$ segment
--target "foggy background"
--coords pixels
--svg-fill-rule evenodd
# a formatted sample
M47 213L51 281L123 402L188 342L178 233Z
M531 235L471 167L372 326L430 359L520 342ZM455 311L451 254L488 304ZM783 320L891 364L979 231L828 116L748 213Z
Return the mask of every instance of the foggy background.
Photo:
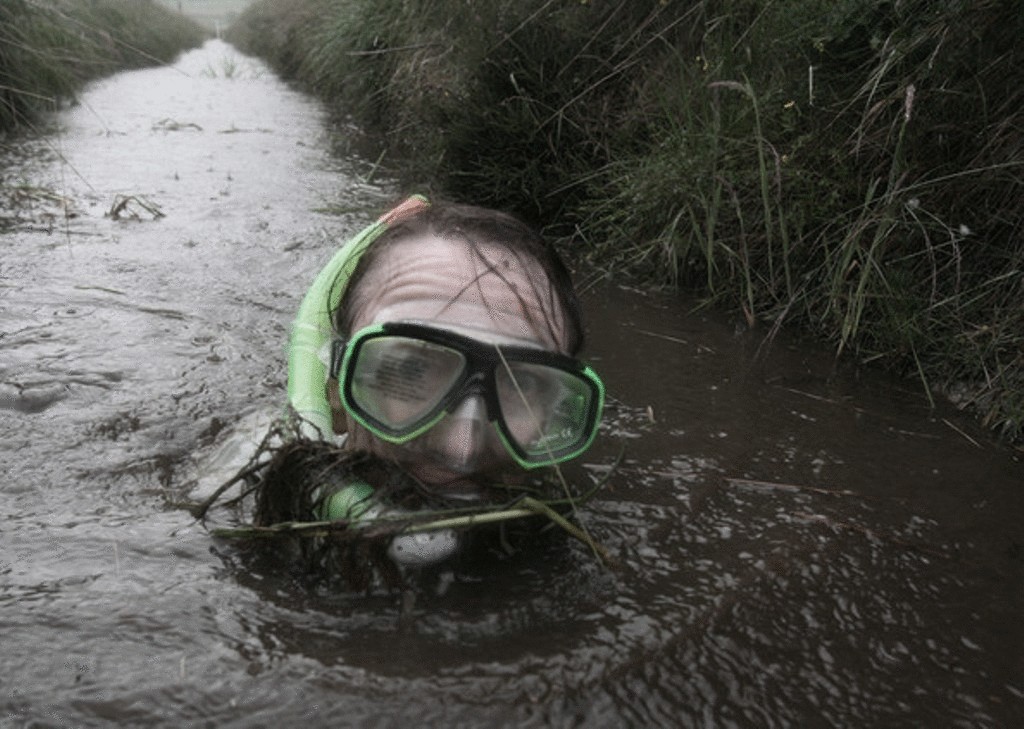
M176 10L192 18L203 25L215 31L223 30L233 22L238 15L254 2L254 0L157 0L158 3L171 9Z

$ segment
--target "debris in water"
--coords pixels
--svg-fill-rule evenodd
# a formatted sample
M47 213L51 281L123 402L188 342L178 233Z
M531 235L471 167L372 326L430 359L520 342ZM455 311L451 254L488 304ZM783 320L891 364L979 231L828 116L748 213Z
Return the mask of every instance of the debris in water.
M202 127L196 123L188 122L183 123L167 118L165 118L153 124L152 129L155 131L179 131L187 129L192 129L198 131L203 131Z
M211 530L215 537L242 539L289 539L308 574L341 575L353 589L367 589L378 577L391 587L401 583L401 574L387 552L397 538L445 532L477 532L496 525L506 532L509 525L530 518L544 518L588 546L605 563L612 561L606 551L572 518L576 507L591 498L614 471L612 467L600 482L574 494L561 478L543 478L527 483L494 483L483 485L481 498L470 501L442 496L424 486L393 462L332 444L303 438L294 423L280 420L272 426L248 464L201 503L189 505L194 516L200 520L231 488L238 486L241 492L220 505L251 511L252 523ZM368 494L347 500L343 515L335 513L337 497L359 484Z
M144 214L154 220L165 217L159 205L139 196L131 195L127 196L118 194L115 197L111 207L106 216L114 220L128 219L133 220L142 220Z

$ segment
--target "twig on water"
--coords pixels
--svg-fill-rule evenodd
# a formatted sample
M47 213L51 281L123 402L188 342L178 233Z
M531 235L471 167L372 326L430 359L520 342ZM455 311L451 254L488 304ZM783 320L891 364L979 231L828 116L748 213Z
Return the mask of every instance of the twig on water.
M589 533L573 524L545 503L529 497L524 497L523 503L526 508L539 515L545 516L572 536L590 547L594 554L606 565L612 565L611 558L607 551L591 537Z
M688 345L691 343L686 340L673 336L665 334L642 329L634 329L638 333L679 344Z
M309 538L324 537L334 533L344 533L353 528L359 531L352 531L353 538L360 532L377 536L393 536L450 529L464 529L482 525L540 516L546 517L573 537L585 544L606 564L611 564L611 558L607 551L586 532L557 512L549 503L527 496L518 501L521 506L497 510L482 509L458 516L448 516L420 521L425 516L429 517L441 512L385 514L371 519L300 522L285 522L264 526L252 525L234 528L220 528L210 531L214 536L224 538L269 538L283 536L293 536Z
M749 479L731 478L727 477L724 479L728 484L738 486L749 487L764 490L772 490L792 492L803 491L833 496L853 496L857 494L849 490L837 490L801 485L771 482Z
M967 440L977 448L982 449L983 447L980 443L955 425L946 418L942 418L942 422L944 423L957 433Z
M106 216L114 220L125 218L136 220L141 220L141 215L132 207L136 205L155 219L166 217L158 205L139 196L117 194Z

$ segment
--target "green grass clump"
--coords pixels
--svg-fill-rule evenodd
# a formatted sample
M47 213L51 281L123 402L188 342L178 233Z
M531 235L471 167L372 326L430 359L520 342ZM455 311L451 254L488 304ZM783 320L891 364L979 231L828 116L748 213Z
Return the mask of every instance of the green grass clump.
M204 38L204 31L191 21L148 0L3 0L0 4L0 132L28 127L44 112L53 110L62 100L72 97L82 83L118 70L170 62L184 49L198 45Z
M617 142L608 164L590 178L582 228L601 259L628 266L641 263L651 275L700 286L710 295L741 306L751 320L798 323L837 343L837 348L921 379L928 392L941 388L978 407L985 422L1012 437L1019 437L1024 423L1020 401L1024 379L1024 288L1021 204L1024 200L1024 69L1016 42L1024 25L1020 4L1007 2L886 4L847 2L820 7L765 6L752 24L707 23L698 65L682 57L649 82L655 91L638 97L655 102L641 128L653 135L639 149L630 137Z
M775 330L784 324L814 331L845 353L920 379L929 393L942 390L977 408L986 423L1014 439L1024 431L1024 223L1024 50L1024 6L1015 0L873 2L868 0L795 0L781 4L738 0L603 2L591 0L482 0L448 5L424 0L263 0L242 17L230 37L245 49L265 56L382 138L385 166L454 197L513 210L549 227L578 258L615 273L686 287Z

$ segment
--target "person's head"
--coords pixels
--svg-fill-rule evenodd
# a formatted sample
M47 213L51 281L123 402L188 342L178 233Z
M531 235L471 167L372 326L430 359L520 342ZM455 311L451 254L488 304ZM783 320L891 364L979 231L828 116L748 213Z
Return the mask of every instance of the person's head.
M538 423L598 416L604 392L595 374L572 359L582 346L583 336L579 304L565 265L537 232L510 215L465 205L435 204L421 207L391 223L364 253L348 281L333 320L345 350L340 393L332 387L331 406L339 414L344 413L350 446L397 460L413 475L428 483L454 485L466 477L501 470L516 462L525 467L574 454L588 446L592 431L580 442L559 441L558 432L538 432Z

